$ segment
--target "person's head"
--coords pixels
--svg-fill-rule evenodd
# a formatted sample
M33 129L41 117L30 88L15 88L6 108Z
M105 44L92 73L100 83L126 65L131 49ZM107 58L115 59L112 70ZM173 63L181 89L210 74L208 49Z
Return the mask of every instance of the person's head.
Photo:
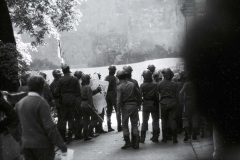
M53 70L52 74L55 79L56 79L60 78L62 74L60 70L56 69L54 70Z
M81 78L83 74L83 72L82 71L78 71L78 70L74 72L74 75L78 80L81 79Z
M70 68L67 64L65 64L62 66L62 70L63 74L66 74L71 73Z
M42 93L44 87L45 79L44 80L43 76L39 75L32 75L28 78L27 82L28 88L29 86L29 91L32 92Z
M131 66L124 66L123 69L127 74L127 78L131 78L133 69L132 68Z
M171 69L170 68L166 68L162 70L162 72L164 79L168 80L172 80L172 79L174 75Z
M108 69L109 71L109 75L114 75L116 72L116 67L111 65L111 67L110 65Z
M116 77L120 80L125 80L127 77L127 72L124 70L118 70L117 73Z
M42 72L40 72L39 75L42 76L46 81L47 76L46 73Z
M150 70L153 74L154 72L156 67L152 64L148 65L147 69Z
M144 70L142 74L143 77L145 82L152 82L152 72L149 70Z
M163 76L161 72L161 70L155 70L153 74L153 77L156 82L158 82L162 80Z
M82 84L81 82L82 86L87 85L91 84L90 83L90 80L91 78L89 74L83 74L81 78L82 80Z
M181 81L180 80L180 74L178 73L174 73L174 77L173 75L172 81L177 82Z

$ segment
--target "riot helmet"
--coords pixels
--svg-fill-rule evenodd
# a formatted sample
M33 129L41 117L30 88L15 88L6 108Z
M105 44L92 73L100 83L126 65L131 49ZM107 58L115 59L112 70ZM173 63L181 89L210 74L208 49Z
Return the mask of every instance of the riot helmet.
M147 69L149 69L153 74L154 72L156 67L152 64L148 65Z
M143 78L146 79L152 79L152 72L149 70L144 70L142 74Z

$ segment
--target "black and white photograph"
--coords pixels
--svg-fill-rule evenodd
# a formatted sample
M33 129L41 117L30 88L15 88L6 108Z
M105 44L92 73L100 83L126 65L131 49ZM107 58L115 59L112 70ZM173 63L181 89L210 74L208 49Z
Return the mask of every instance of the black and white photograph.
M0 0L0 160L240 160L240 57L240 1L235 0L59 0Z

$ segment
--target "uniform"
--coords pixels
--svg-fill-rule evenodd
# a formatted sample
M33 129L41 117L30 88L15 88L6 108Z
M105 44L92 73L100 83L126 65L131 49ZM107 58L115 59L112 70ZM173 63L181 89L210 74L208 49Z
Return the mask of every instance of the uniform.
M67 120L68 122L68 128L69 126L68 137L71 142L72 135L74 131L74 112L76 112L75 108L76 102L76 97L80 97L80 87L78 81L75 77L71 76L70 73L65 73L64 76L60 78L58 84L57 83L56 94L57 92L59 96L60 94L60 105L61 103L60 116L61 118L59 124L60 129L60 133L65 139L66 125Z
M164 80L158 83L158 90L161 98L160 100L161 108L162 126L163 140L161 141L166 142L167 140L167 126L169 122L172 131L173 137L173 142L176 143L177 143L177 133L176 118L176 114L178 99L178 88L176 83L171 81L171 78L169 79L164 78Z
M150 112L153 120L152 122L153 130L153 136L152 140L155 142L157 142L160 131L159 124L159 113L158 102L158 98L157 83L153 82L149 81L151 82L143 82L145 83L141 84L140 89L143 99L143 104L142 102L143 108L142 115L143 119L141 131L141 142L144 143L146 134L146 132L148 129L148 123Z
M141 96L140 92L137 88L134 83L130 82L129 83L126 79L124 80L119 80L121 81L117 87L117 107L118 111L121 107L122 115L122 117L123 133L126 144L124 145L128 147L122 147L122 149L125 149L129 147L129 132L128 123L130 117L130 119L132 128L133 138L132 136L133 148L137 149L138 147L139 149L138 138L139 140L138 129L138 123L139 119L138 110L138 106L140 105L141 101Z
M113 106L116 112L116 106L117 90L116 91L117 86L116 77L113 75L108 75L105 79L105 81L108 81L109 83L108 89L106 97L107 107L107 121L108 129L110 132L112 128L111 127L111 115L113 110ZM117 120L119 128L121 125L121 119L120 115L117 115Z

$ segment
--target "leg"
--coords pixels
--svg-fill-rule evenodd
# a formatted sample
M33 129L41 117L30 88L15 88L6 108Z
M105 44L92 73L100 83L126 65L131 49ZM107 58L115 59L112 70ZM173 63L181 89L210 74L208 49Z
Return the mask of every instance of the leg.
M111 117L113 109L113 107L112 100L110 99L106 99L107 103L107 118L108 132L114 131L114 129L112 129L111 124Z
M158 142L158 138L160 133L159 122L159 114L158 110L153 110L151 113L152 117L152 121L153 131L153 136L152 141L154 142Z
M176 116L176 107L175 107L169 111L169 115L168 120L169 120L172 133L173 139L173 143L178 143L177 136L177 131Z
M162 109L161 107L161 113L162 127L162 138L163 136L162 141L162 142L166 143L167 141L167 119L168 117L167 112L166 105L163 104L161 105Z
M140 142L143 143L144 143L146 136L146 132L148 129L148 123L150 112L148 111L143 107L142 115L143 123L142 121L141 133L141 137Z
M135 149L138 149L139 147L139 138L138 123L139 121L138 108L137 106L131 106L131 113L130 118L132 129L133 136L132 141L133 145L132 143L133 146L131 146Z
M122 110L122 121L123 133L125 144L122 148L121 146L121 149L126 149L131 147L131 145L129 135L129 131L128 124L129 116L130 116L128 111L127 108L123 107Z

